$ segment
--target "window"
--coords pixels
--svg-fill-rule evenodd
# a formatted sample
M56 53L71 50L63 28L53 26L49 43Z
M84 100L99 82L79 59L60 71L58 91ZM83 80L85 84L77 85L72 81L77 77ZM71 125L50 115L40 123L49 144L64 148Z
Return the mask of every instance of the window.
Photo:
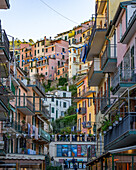
M52 65L52 71L54 69Z
M65 48L62 48L62 52L65 52Z
M64 68L62 69L63 71L64 73Z
M33 69L31 69L31 72L33 72Z
M38 43L38 48L39 46L39 41Z
M69 39L69 45L71 45L71 41Z
M60 70L58 70L58 75L60 75Z
M83 37L85 37L85 34L83 34Z
M58 110L56 110L56 120L58 117Z
M41 72L43 69L44 68L41 68Z
M82 37L80 37L80 42L82 42Z
M60 66L60 61L58 61L58 66Z
M46 54L48 51L48 49L46 49Z
M120 23L120 40L122 37L122 20Z
M39 51L38 49L38 53L39 55Z
M42 52L44 52L44 48L42 48Z
M78 130L81 130L81 118L79 118L78 121Z
M22 61L23 59L23 53L22 55Z
M72 44L74 44L75 39L73 37L72 40Z
M89 108L92 104L92 99L88 99L88 106Z
M75 36L77 34L76 30L75 32Z
M44 74L47 75L47 72Z
M67 41L67 36L65 36L65 41Z
M23 66L23 60L22 62L22 68Z
M60 108L61 106L61 100L60 102Z
M63 107L66 108L67 106L66 102L63 102Z
M81 89L79 87L79 97L81 94Z
M35 43L35 47L36 49L36 45Z
M61 111L61 116L64 117L64 113L65 112Z
M58 100L56 100L56 106L58 106Z
M70 64L70 68L71 70L71 66Z
M36 55L36 49L35 51L35 57Z
M65 57L66 56L62 55L62 59L65 59Z
M63 97L66 97L66 93L64 91L63 93Z
M52 47L52 51L54 51L54 47Z
M52 96L51 101L54 102L54 97L53 98Z
M52 107L52 113L54 113L54 107Z
M54 120L54 118L52 118L52 123Z
M91 113L89 113L89 120L91 123Z

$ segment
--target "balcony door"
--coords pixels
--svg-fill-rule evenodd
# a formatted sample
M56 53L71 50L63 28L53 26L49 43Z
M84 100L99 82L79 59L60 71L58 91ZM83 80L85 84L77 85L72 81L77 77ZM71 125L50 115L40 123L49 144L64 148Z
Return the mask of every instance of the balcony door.
M122 71L122 78L124 81L130 79L131 77L131 73L130 60L130 50L127 50L129 51L125 54L124 59L124 69Z

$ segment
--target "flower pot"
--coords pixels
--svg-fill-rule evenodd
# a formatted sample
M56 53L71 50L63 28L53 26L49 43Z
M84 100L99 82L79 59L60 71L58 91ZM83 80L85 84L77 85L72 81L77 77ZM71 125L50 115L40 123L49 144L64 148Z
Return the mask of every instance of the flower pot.
M103 134L106 134L106 131L103 131Z
M116 125L114 122L113 124L114 128Z
M112 126L109 126L109 130L113 129L112 128Z
M116 126L118 123L118 121L115 121Z
M119 117L119 121L122 121L122 117Z

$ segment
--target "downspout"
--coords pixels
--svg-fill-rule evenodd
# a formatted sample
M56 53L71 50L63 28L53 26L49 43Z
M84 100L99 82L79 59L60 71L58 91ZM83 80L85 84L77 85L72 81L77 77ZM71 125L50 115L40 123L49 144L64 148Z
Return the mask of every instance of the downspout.
M108 104L110 107L110 73L108 73L108 99L109 103L108 101L109 104ZM108 55L111 56L110 45L110 39L105 36L105 39L108 40Z
M126 10L126 30L127 28L127 8L121 4L120 3L120 7Z

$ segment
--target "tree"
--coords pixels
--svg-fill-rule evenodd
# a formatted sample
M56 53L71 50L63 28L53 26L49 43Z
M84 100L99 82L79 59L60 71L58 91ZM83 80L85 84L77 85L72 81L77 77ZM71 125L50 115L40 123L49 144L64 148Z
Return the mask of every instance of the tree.
M34 41L31 39L29 39L29 43L32 44L34 44Z

